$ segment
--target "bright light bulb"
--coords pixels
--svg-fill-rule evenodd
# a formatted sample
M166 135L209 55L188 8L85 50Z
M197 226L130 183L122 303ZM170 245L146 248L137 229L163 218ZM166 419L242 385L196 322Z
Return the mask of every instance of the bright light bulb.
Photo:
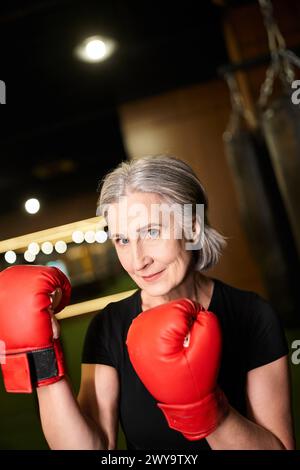
M40 249L39 244L35 242L33 242L28 245L28 250L26 250L36 256L39 253Z
M75 52L76 56L81 60L87 62L96 63L104 60L108 58L112 54L116 47L116 43L114 40L100 36L91 36L93 37L86 38L81 44L76 47Z
M60 253L61 254L66 252L67 250L67 245L64 241L60 240L55 243L55 251L56 249L57 253Z
M97 39L93 40L90 40L85 47L85 50L88 58L93 61L101 60L105 55L106 53L106 47L105 43L101 40Z
M30 198L32 199L28 199L25 203L25 208L27 212L31 214L35 214L39 211L40 207L40 202L35 198Z
M82 243L84 240L84 233L81 231L77 230L72 233L72 238L73 242L78 243Z
M95 241L95 232L93 231L87 231L85 234L84 238L87 243L94 243Z
M51 254L53 251L53 244L50 242L44 242L41 247L42 252L47 255Z
M98 243L104 243L107 239L108 238L107 234L104 230L100 230L96 232L95 239Z
M28 251L28 250L26 251L25 251L24 255L24 259L28 262L34 262L35 260L35 255Z
M15 262L17 258L16 253L13 251L10 250L5 253L4 257L7 263L11 264L15 263Z

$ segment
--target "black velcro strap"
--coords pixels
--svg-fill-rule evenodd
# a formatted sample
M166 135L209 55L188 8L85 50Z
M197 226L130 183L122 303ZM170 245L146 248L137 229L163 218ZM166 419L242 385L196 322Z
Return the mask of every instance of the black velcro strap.
M48 348L40 350L29 352L28 355L28 360L30 365L30 369L31 377L33 382L37 382L54 377L58 375L57 363L55 353L53 348Z

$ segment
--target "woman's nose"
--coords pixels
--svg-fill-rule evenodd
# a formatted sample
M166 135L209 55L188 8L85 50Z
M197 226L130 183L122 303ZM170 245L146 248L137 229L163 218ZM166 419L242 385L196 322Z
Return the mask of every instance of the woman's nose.
M147 254L145 250L142 246L142 244L136 243L137 244L132 243L132 261L135 271L139 271L141 270L148 265L151 260L151 257Z

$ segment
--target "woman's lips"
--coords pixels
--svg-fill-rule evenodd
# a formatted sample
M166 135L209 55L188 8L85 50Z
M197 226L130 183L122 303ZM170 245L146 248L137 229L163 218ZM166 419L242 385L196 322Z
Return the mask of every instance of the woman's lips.
M164 270L161 271L150 276L142 276L142 278L146 281L150 281L158 279L158 277L159 277L163 274Z

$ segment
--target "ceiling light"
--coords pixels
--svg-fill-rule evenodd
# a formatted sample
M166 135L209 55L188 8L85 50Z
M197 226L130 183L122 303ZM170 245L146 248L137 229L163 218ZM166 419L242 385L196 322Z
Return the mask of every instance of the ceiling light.
M75 51L75 55L81 60L92 63L97 63L106 60L114 51L116 47L116 42L111 39L100 36L93 36L84 40L80 45L76 47Z
M39 211L40 207L40 202L35 198L30 198L32 199L28 199L25 203L25 208L27 212L31 214L35 214Z
M90 60L95 61L102 60L102 59L106 54L106 45L102 40L98 39L95 39L88 42L85 48L85 51L87 56Z

